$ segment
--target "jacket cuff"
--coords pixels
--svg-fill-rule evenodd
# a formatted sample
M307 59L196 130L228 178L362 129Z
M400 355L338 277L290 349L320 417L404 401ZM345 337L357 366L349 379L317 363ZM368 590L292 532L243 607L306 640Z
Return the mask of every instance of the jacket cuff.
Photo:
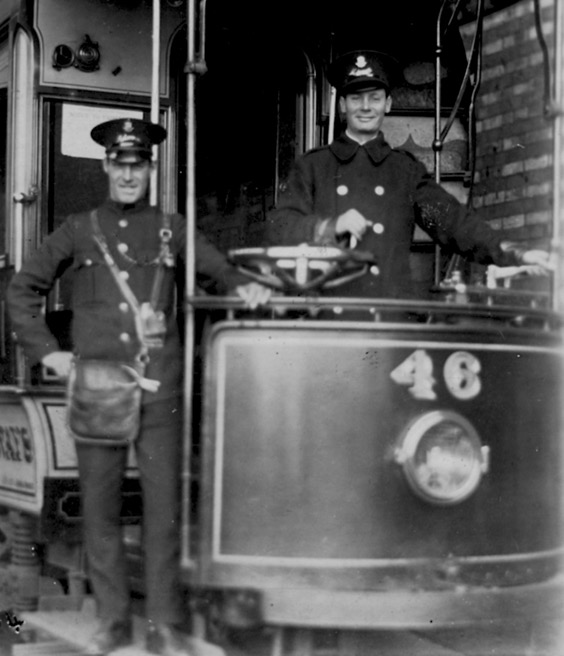
M523 256L529 249L521 243L508 240L504 240L499 243L499 248L501 252L501 259L500 266L510 266L523 264Z
M315 224L314 229L314 243L323 245L334 244L337 242L336 229L336 219L332 218L327 219L318 219Z

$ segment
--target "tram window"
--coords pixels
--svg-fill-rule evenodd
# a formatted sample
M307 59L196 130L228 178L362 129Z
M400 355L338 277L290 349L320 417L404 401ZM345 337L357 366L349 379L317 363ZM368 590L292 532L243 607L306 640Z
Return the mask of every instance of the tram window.
M196 114L196 182L198 226L220 250L264 244L264 227L267 213L274 205L277 185L285 178L295 157L306 149L309 127L305 114L312 110L306 101L308 86L308 60L300 48L291 44L280 45L276 40L269 41L233 11L233 4L220 0L211 10L208 33L207 74L198 80ZM170 64L177 105L179 143L185 143L186 79L184 70L186 39L178 37ZM185 212L186 164L183 151L178 149L178 211ZM234 74L233 62L246 62L248 66L239 70Z

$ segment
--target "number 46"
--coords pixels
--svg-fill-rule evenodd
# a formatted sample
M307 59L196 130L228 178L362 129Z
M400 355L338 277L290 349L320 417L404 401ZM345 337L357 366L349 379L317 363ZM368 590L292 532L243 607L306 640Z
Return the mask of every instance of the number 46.
M427 352L423 349L417 349L412 353L397 367L391 372L390 376L397 384L408 386L408 390L415 399L434 400L437 396L434 390L436 380L433 375L433 361ZM481 370L480 361L471 353L464 351L456 351L449 356L445 362L443 369L445 383L451 394L457 399L466 400L472 399L480 393L482 384L479 374Z

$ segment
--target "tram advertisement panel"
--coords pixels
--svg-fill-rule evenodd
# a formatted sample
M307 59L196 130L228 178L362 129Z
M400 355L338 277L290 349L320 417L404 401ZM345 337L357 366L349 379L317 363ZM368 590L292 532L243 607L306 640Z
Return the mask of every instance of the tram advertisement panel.
M0 469L0 489L2 493L14 492L20 495L33 496L36 492L36 468L33 438L29 421L22 405L18 402L11 404L0 404L0 461L2 465Z

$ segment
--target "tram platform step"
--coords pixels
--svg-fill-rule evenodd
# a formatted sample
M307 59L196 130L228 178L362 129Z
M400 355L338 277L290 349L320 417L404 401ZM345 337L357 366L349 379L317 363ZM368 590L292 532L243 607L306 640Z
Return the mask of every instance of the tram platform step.
M81 656L81 651L76 648L60 641L53 640L53 641L33 643L25 643L13 645L12 650L12 656Z
M22 636L26 642L18 644L19 652L14 651L13 656L49 655L66 656L83 653L90 637L96 629L97 623L94 600L88 597L79 610L44 610L22 613ZM112 652L112 656L149 656L150 652L145 649L145 622L142 617L133 616L133 643ZM208 642L189 636L186 644L193 656L226 656L224 650ZM63 645L66 651L57 651L57 645ZM29 650L36 647L36 651Z

